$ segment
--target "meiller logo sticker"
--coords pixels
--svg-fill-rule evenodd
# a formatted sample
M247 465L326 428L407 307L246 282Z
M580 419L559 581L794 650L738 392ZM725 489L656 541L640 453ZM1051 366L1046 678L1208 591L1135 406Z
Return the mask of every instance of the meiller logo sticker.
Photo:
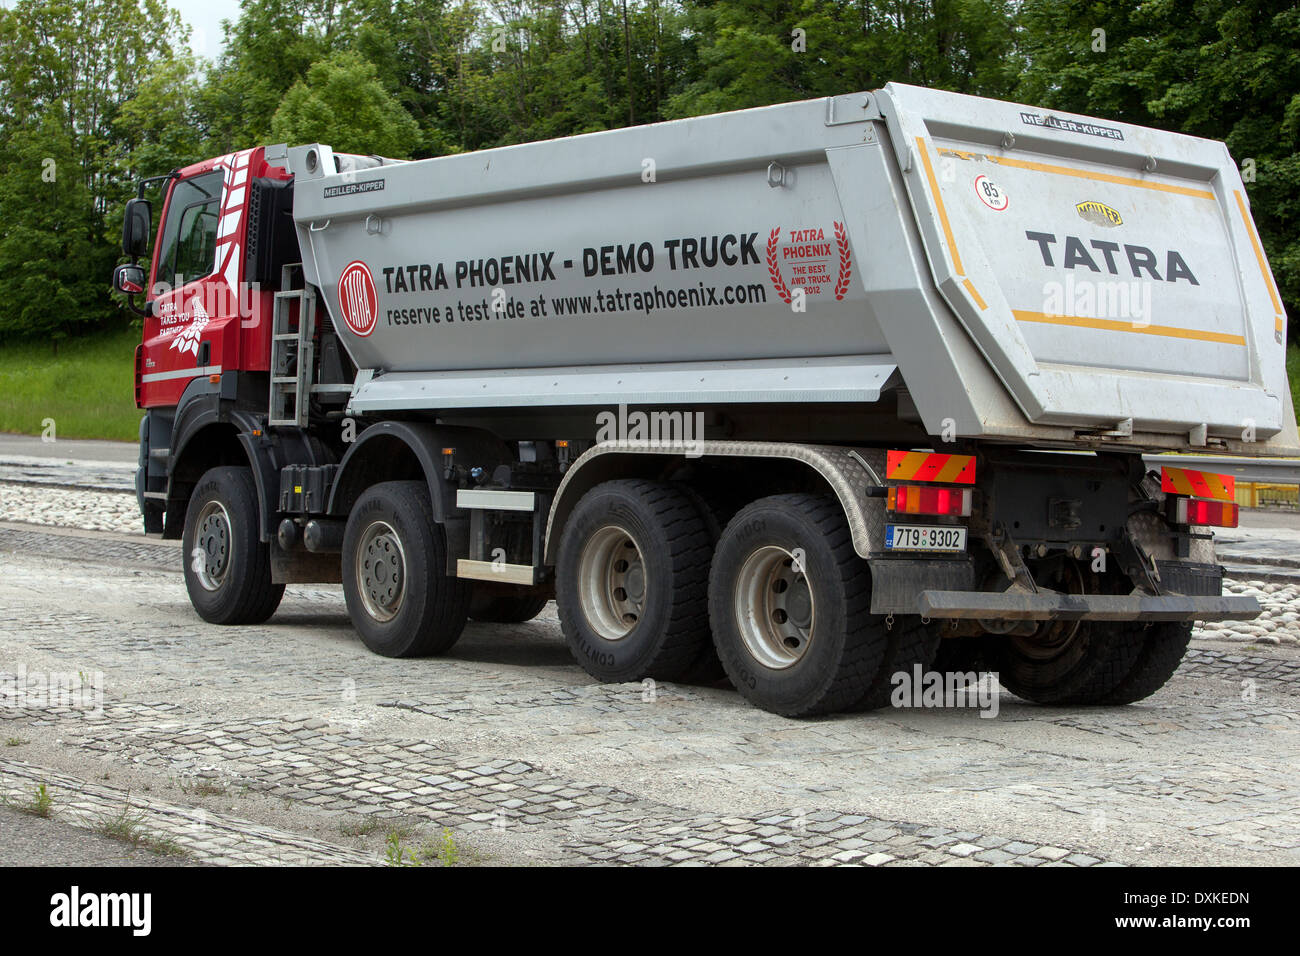
M324 198L336 198L378 191L382 191L385 187L385 180L380 179L376 180L369 180L349 182L342 185L325 187L323 191Z
M338 294L342 315L349 329L360 337L369 336L374 330L377 313L377 291L371 272L364 262L358 260L349 264L343 271L338 284Z

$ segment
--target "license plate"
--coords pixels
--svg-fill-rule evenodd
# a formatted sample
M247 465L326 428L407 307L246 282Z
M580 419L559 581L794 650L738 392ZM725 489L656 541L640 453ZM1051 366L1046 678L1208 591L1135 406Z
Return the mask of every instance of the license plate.
M903 551L966 552L967 531L966 527L946 526L887 525L885 544L886 550Z

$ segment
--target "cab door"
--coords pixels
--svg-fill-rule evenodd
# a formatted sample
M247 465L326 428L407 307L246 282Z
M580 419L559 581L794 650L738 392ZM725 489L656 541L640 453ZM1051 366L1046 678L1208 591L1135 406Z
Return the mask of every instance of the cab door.
M222 329L230 323L230 297L224 279L217 275L217 246L222 204L223 172L218 167L174 181L166 202L151 282L152 314L145 319L142 370L142 406L174 406L190 381L199 376L220 374L222 367Z

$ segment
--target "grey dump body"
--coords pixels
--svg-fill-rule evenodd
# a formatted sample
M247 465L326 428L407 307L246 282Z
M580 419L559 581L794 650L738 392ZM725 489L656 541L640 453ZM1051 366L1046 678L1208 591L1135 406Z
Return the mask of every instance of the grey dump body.
M1140 127L891 83L882 90L414 162L355 162L320 145L291 148L285 161L295 175L294 212L307 280L318 286L344 344L360 370L348 410L359 415L431 411L645 406L873 405L888 394L932 436L1066 448L1219 449L1233 454L1287 455L1300 448L1285 373L1285 316L1260 246L1237 169L1223 144Z

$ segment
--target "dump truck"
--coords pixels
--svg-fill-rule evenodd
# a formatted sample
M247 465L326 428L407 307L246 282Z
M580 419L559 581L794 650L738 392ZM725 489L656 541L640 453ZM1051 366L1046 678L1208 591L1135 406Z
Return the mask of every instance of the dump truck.
M342 153L322 144L263 146L213 158L144 182L127 207L115 287L144 318L134 380L141 421L137 492L146 533L182 540L185 584L202 619L231 626L268 620L289 582L341 582L351 623L368 649L392 657L445 654L472 621L524 623L553 600L575 661L600 682L729 681L752 704L787 717L883 706L899 673L995 674L1019 697L1045 704L1126 704L1153 694L1179 666L1195 622L1256 617L1254 598L1225 595L1212 529L1237 525L1231 478L1183 467L1147 468L1143 453L1294 454L1300 445L1285 369L1286 317L1235 165L1224 144L1127 124L892 83L879 90L415 161ZM155 225L149 191L163 196Z

